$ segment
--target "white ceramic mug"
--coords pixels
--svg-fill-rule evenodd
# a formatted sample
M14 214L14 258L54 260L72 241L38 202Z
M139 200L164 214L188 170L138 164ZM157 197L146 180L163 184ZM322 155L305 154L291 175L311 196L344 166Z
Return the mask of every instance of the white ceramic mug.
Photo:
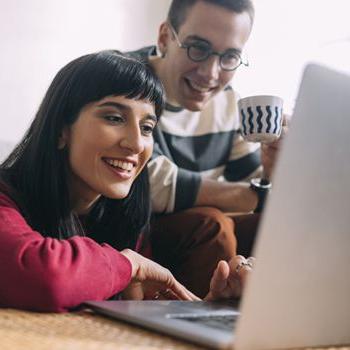
M242 136L248 141L253 142L260 142L269 143L277 140L280 136L282 128L283 114L283 99L277 96L267 95L260 95L256 96L251 96L243 98L238 101L238 107L239 111Z

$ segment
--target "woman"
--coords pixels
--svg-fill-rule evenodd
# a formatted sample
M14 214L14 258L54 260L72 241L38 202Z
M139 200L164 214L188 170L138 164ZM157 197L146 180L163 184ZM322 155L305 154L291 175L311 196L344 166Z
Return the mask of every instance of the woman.
M152 298L158 291L167 290L167 297L188 300L199 299L173 278L170 271L132 251L140 240L140 233L146 233L150 214L149 190L146 163L151 157L153 146L152 132L155 127L163 105L163 90L157 77L143 64L114 51L104 51L78 58L61 69L51 84L31 126L22 140L0 167L0 306L45 311L64 311L75 307L87 300L100 300L110 298L123 291L126 298ZM207 298L212 299L230 294L232 285L227 282L229 267L227 263L221 262L212 280L213 287Z

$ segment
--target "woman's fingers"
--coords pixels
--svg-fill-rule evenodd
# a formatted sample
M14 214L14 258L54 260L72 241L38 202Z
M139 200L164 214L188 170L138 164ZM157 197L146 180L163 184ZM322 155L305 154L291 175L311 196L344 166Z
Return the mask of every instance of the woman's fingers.
M180 300L193 301L201 300L197 296L190 292L187 288L177 281L169 270L154 262L134 252L127 251L128 258L133 259L133 265L137 267L134 274L133 281L125 291L124 295L129 298L134 299L141 299L145 298L159 300L172 300L176 299ZM227 299L240 296L246 280L252 269L255 262L255 258L251 257L247 259L239 255L232 258L229 262L223 261L219 262L213 274L210 284L210 291L204 300L212 300Z
M122 294L122 298L128 300L143 300L145 297L142 285L140 282L132 282L123 290Z
M230 281L230 269L229 264L225 261L220 261L217 266L213 274L210 284L210 290L208 294L204 299L209 301L213 300L228 299L235 296L235 292L237 288L237 281Z
M188 290L182 285L173 277L168 283L156 282L152 282L150 281L144 282L144 287L146 290L145 295L147 299L164 300L178 300L195 301L202 300Z
M236 278L239 280L242 285L243 288L245 283L253 267L255 262L255 258L252 257L247 259L240 255L238 255L233 258L229 262L231 274Z
M201 300L184 286L178 282L169 270L156 263L152 262L152 264L148 267L153 270L147 274L148 278L145 280L151 282L153 281L155 283L153 285L158 287L157 290L164 300L164 295L165 291L170 290L172 298L175 298L181 300L190 300L188 301Z
M219 293L227 287L227 280L229 276L230 272L229 266L227 262L225 261L219 261L218 265L213 274L210 284L210 290L214 293Z
M201 299L191 292L181 284L173 277L173 282L169 287L173 293L178 299L183 300L193 301L197 301L201 300Z
M125 250L121 252L130 260L133 267L133 281L127 289L127 295L139 298L142 292L145 297L153 299L153 296L164 299L168 297L172 299L189 300L200 300L198 297L189 291L181 284L177 281L169 270L151 260L146 258L131 250ZM133 286L136 282L141 283L142 287L136 290Z

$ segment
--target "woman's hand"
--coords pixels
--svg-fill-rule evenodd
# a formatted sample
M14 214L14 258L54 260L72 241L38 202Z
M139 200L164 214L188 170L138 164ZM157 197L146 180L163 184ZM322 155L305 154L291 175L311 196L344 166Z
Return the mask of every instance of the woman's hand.
M255 263L255 258L251 257L247 259L242 256L238 255L233 258L228 262L221 260L218 264L216 269L213 274L210 284L210 289L208 295L203 299L208 301L228 299L239 297L241 294L247 279L253 267L254 261Z
M126 249L120 252L131 262L132 268L132 280L128 287L123 292L123 298L128 299L140 300L147 299L175 299L192 301L200 299L188 290L176 280L169 270L156 263L129 249Z

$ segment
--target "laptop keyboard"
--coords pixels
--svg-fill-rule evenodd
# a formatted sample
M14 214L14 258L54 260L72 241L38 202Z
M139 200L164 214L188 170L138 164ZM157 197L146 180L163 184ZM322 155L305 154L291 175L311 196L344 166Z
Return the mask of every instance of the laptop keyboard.
M180 316L174 317L172 318L179 319L203 325L213 328L224 330L232 331L239 316L235 315L202 315L198 314L196 315L192 314L194 315L186 316Z

